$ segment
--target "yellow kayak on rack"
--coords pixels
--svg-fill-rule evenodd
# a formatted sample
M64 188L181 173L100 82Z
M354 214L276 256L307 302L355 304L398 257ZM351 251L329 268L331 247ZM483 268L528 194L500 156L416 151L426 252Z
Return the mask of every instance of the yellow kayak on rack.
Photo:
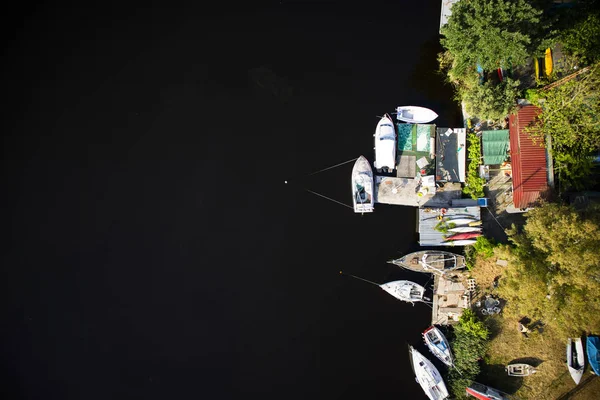
M545 75L549 77L552 74L553 70L553 65L552 52L550 48L547 48L545 52L544 67Z
M534 62L535 78L537 81L540 77L540 69L539 62L537 58L534 58Z

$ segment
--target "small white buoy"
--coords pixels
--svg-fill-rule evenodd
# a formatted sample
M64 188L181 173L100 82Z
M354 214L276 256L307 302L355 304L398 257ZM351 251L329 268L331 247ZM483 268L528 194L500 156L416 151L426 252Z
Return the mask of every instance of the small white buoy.
M283 182L285 182L286 185L288 182L287 180Z

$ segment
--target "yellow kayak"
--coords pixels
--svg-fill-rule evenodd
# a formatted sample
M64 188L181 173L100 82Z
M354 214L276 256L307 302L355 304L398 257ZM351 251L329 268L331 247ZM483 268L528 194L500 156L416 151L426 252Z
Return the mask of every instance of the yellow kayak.
M552 52L550 48L547 48L545 52L545 57L544 64L545 75L549 77L552 74L553 70L553 65Z
M540 74L539 63L537 58L534 58L534 61L535 77L537 81L540 77Z

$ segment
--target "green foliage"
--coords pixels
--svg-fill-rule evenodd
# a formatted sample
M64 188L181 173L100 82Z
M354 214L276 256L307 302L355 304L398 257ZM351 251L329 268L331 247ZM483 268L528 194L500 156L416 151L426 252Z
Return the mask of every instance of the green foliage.
M483 189L485 184L485 180L479 176L479 167L481 164L481 147L480 138L474 133L469 133L467 137L468 143L468 158L469 162L466 177L466 183L463 189L463 193L470 196L474 199L480 198L484 196L484 192Z
M541 23L542 10L534 8L527 0L471 0L458 2L452 5L452 13L447 24L441 29L444 37L441 41L443 47L453 55L454 59L453 68L459 76L465 75L469 68L473 67L479 62L484 70L494 70L510 59L514 65L522 65L539 43L539 38L544 36L540 33L549 28Z
M471 384L476 378L480 371L479 361L483 358L486 352L488 343L489 332L483 323L480 321L472 310L465 310L462 315L458 323L454 328L454 338L451 342L451 347L455 357L455 367L449 371L448 380L450 389L456 398L463 398L465 394L465 388Z
M448 223L447 221L441 220L434 228L434 229L442 233L448 233L448 230L455 227L457 225L454 223Z
M484 236L480 236L476 238L476 243L472 247L477 253L483 255L484 259L493 256L495 244L493 243L493 239L491 240Z
M516 106L516 99L521 93L519 88L520 82L507 77L500 83L496 83L488 81L480 85L476 85L469 89L464 89L462 93L467 112L472 115L475 115L484 120L500 120L506 117Z
M597 253L600 246L600 208L592 207L584 211L577 211L570 207L556 204L546 204L529 212L527 220L522 233L513 229L507 232L514 246L506 248L510 261L501 281L499 292L516 313L552 323L556 329L566 335L578 333L582 331L600 331L600 258Z
M538 131L531 130L531 135L537 135L542 138L549 134L552 139L552 151L556 161L559 178L568 185L579 189L586 186L591 166L591 161L587 156L600 147L600 120L598 116L600 112L600 63L591 66L589 71L563 84L544 92L544 101L537 102L543 111L538 118Z
M563 49L577 58L584 64L588 64L600 61L600 13L596 10L588 10L588 12L580 14L586 18L578 21L571 27L562 32L560 39L563 44Z

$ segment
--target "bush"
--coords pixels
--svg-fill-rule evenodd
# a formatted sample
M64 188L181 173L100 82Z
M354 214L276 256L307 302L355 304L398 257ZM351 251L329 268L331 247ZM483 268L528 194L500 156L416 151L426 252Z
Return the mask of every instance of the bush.
M500 83L496 83L488 81L480 85L473 86L472 88L463 90L462 97L465 103L466 109L469 114L478 116L481 119L498 121L504 119L516 106L516 98L520 97L521 91L519 88L520 82L507 77Z
M479 137L474 133L469 133L467 137L468 143L468 158L469 162L468 166L465 186L463 189L463 193L470 196L475 199L485 196L483 189L485 184L485 180L479 176L479 167L481 164L481 146Z

